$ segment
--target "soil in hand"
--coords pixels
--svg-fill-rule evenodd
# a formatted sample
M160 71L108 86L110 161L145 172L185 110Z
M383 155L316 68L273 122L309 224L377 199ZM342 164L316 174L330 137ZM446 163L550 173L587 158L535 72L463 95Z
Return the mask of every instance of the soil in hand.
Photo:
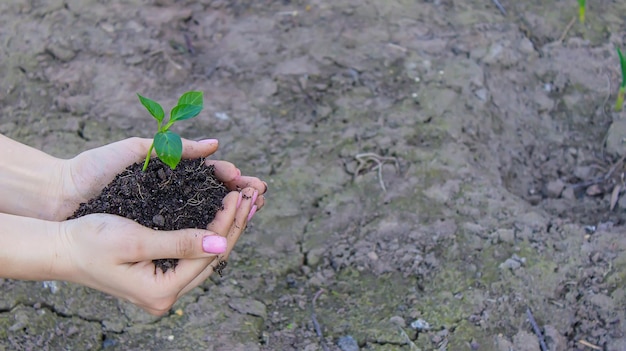
M159 230L175 230L187 228L198 228L205 229L223 207L222 202L228 191L224 184L214 177L214 166L205 166L204 159L182 160L174 171L158 159L152 159L146 171L141 171L143 164L138 163L130 166L118 175L102 192L98 197L80 205L79 209L68 219L76 218L95 213L104 213L118 215L131 219L144 226ZM166 258L155 260L155 272L157 267L165 272L176 267L178 260Z

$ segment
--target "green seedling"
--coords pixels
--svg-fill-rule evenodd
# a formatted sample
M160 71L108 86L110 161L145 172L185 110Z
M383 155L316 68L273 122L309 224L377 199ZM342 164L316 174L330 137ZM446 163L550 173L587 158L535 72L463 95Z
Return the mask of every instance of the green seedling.
M190 91L185 93L180 97L176 106L171 109L169 120L164 124L165 113L160 104L150 99L137 94L141 103L158 122L158 130L154 136L153 141L147 153L143 168L143 172L147 169L153 149L156 151L158 158L174 170L182 158L182 141L179 135L169 130L174 123L183 120L190 119L197 116L203 108L203 96L202 92L194 91Z
M586 0L578 0L578 6L579 22L584 25L585 21L586 4Z
M618 95L616 101L615 107L615 111L621 111L623 106L624 98L626 90L626 60L623 55L620 49L616 48L619 57L622 75L622 79L621 84L619 88Z

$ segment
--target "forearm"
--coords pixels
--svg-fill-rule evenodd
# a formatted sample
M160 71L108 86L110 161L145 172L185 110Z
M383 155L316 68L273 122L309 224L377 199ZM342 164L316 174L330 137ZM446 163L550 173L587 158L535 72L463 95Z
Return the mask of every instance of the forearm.
M53 184L60 178L52 176L59 171L63 161L40 151L0 135L0 212L22 216L45 219L50 219L55 209L59 204L59 196L55 193L59 188L58 184Z
M61 228L61 223L0 213L0 278L6 278L24 280L62 280L66 258L62 253L62 246L58 241Z

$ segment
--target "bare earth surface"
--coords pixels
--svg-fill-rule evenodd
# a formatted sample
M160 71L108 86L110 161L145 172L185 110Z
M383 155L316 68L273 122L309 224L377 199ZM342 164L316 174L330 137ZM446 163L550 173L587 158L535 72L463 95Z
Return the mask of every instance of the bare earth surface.
M136 91L171 106L182 92L196 88L205 92L205 112L176 131L188 138L219 137L221 148L215 158L226 159L269 182L268 205L254 219L222 277L215 276L180 300L169 315L156 320L131 305L89 289L67 283L0 281L0 350L511 350L540 350L540 345L526 314L530 308L549 350L626 350L626 202L619 196L611 212L611 191L624 180L625 114L611 112L620 76L615 44L626 48L625 1L591 1L585 26L571 21L578 12L574 1L503 1L506 17L489 0L191 1L157 0L10 0L0 2L0 132L57 156L70 157L83 150L131 136L150 136L156 124L136 99Z

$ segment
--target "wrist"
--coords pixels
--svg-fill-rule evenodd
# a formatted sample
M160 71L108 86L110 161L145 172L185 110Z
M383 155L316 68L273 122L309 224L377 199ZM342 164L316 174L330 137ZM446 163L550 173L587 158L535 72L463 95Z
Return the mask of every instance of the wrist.
M0 207L0 212L15 215L50 220L54 219L54 213L62 202L59 198L60 193L62 168L65 161L54 157L0 135L0 156L3 160L0 164Z
M25 280L61 280L64 276L66 255L61 234L61 223L0 213L0 252L0 277L5 278Z

